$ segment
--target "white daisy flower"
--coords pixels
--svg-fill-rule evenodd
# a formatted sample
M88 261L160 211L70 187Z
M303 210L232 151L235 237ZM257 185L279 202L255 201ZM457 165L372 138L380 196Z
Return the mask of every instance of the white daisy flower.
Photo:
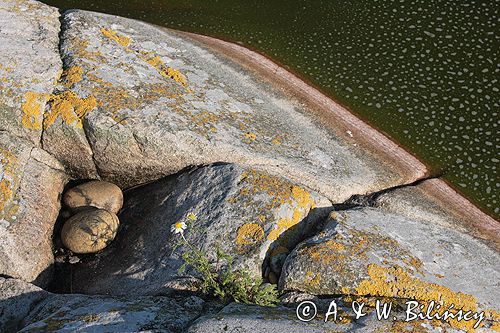
M185 222L177 222L171 226L171 232L175 234L183 234L184 230L188 227L187 226Z
M191 212L187 214L186 218L189 220L193 221L197 220L197 216L193 213L191 213Z

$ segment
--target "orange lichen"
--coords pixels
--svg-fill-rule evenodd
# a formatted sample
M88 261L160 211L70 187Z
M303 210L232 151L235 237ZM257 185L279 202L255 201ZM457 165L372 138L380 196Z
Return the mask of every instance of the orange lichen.
M257 136L255 133L251 132L248 132L243 135L248 139L252 141L256 140Z
M260 225L253 223L248 223L250 224L245 224L240 227L237 232L236 240L236 244L241 245L252 245L261 242L264 234L264 231Z
M305 275L305 278L306 284L314 288L320 286L321 282L321 274L319 273L314 273L310 271L307 271Z
M74 124L79 128L83 128L83 120L86 115L94 109L97 105L95 98L91 95L85 98L79 98L73 91L67 91L57 95L52 95L50 99L51 107L49 112L44 115L44 128L47 128L54 123L58 116L60 116L63 122L69 125Z
M165 77L167 77L177 82L186 87L187 85L187 80L185 76L178 70L171 67L167 66L161 58L157 55L151 52L138 51L138 57L143 60L156 69L159 74Z
M117 43L125 47L129 45L131 40L130 39L129 37L125 36L121 36L117 34L117 32L111 29L109 29L101 28L100 30L102 34L108 38L113 40Z
M282 178L274 176L268 173L251 169L241 174L240 183L243 184L236 195L228 199L231 203L240 200L257 209L254 216L258 216L261 221L277 220L277 224L269 233L266 238L271 241L275 241L285 231L298 224L315 204L310 193ZM274 210L285 204L290 205L291 216L270 216ZM265 202L259 202L256 206L254 199L262 194L267 194L268 198Z
M455 310L462 309L466 311L478 312L477 302L476 297L459 292L457 293L446 287L434 283L426 282L412 276L402 268L398 266L386 267L370 264L368 270L369 279L361 281L356 290L358 295L367 296L371 296L392 297L417 300L425 305L429 302L433 301L440 302L442 309L448 309L453 304ZM453 327L460 329L464 329L468 331L472 331L473 321L459 321L450 318L447 322Z
M0 179L0 219L9 219L16 214L18 207L17 205L13 203L14 193L14 187L17 180L16 173L17 160L16 156L6 149L0 148L0 168L2 175Z
M77 66L72 66L63 72L62 76L65 82L65 86L69 88L70 87L74 84L83 80L83 70L81 67Z
M23 113L22 119L21 121L23 126L28 129L41 130L42 128L42 121L43 107L47 100L48 94L33 92L25 92L24 97L25 102L21 106Z
M271 142L275 145L281 145L282 143L282 138L280 137L275 137Z
M299 209L295 208L292 215L292 218L283 218L279 219L275 228L270 231L267 237L267 239L271 241L275 241L282 233L296 225L300 222L303 217L303 215Z

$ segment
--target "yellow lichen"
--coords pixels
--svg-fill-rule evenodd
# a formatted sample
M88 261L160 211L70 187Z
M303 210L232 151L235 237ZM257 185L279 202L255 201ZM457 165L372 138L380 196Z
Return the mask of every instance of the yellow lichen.
M47 128L54 123L58 116L60 116L63 122L69 125L74 124L79 128L83 128L83 120L86 115L94 109L97 105L95 98L91 95L85 98L79 98L73 91L67 91L57 95L52 95L50 99L51 107L49 112L44 115L44 128Z
M301 220L303 216L300 211L299 209L295 208L292 215L292 218L282 218L278 220L277 224L274 229L271 230L267 237L268 241L273 241L277 240L282 233L294 226L298 224Z
M313 208L314 208L314 202L311 198L311 194L298 186L293 186L291 190L292 191L292 195L295 200L299 206L303 207L309 205Z
M65 82L65 86L69 88L70 87L74 84L83 80L83 70L81 67L77 66L72 66L63 72L62 76L63 76Z
M243 135L248 139L252 141L256 140L257 136L255 133L251 132L248 132Z
M21 108L23 112L22 120L21 121L23 126L28 129L41 130L42 128L42 121L43 107L47 100L48 95L43 93L31 92L26 92L24 95L24 103L22 103Z
M167 77L179 83L184 86L187 86L187 80L185 76L178 70L171 67L167 66L161 58L157 55L151 52L139 51L138 57L143 60L156 69L159 74L165 77Z
M273 144L276 145L281 145L282 143L282 138L280 137L275 137L272 141Z
M117 43L121 45L126 47L127 46L130 44L130 38L126 36L121 36L117 34L117 32L111 29L109 29L101 28L100 30L102 34L108 38L113 40Z
M262 241L263 235L264 235L264 231L260 225L253 223L248 223L250 224L245 224L240 227L237 232L236 240L236 244L241 245L252 245Z
M0 219L10 220L17 212L19 206L14 203L14 188L18 180L16 175L17 159L15 155L8 150L0 147L0 167L1 175L0 182Z
M457 293L446 287L434 283L426 282L418 278L412 276L405 270L399 266L387 267L370 264L368 270L369 279L361 281L356 290L358 295L368 296L392 297L416 300L425 305L432 301L439 302L443 309L448 309L453 304L455 310L462 309L466 311L478 312L477 302L476 297L459 292ZM459 321L450 318L447 322L453 327L470 331L475 322L471 321Z
M314 288L318 287L321 283L321 274L319 273L314 273L310 271L307 271L305 275L305 280L307 285L312 287Z
M242 185L239 191L235 196L228 198L229 202L235 203L240 200L250 207L257 210L254 214L262 221L277 220L277 224L269 233L266 238L271 241L277 240L283 232L298 224L308 213L311 208L316 206L310 193L286 180L282 178L274 176L266 172L251 169L241 174L240 182ZM283 205L289 205L288 209L291 213L291 216L274 216L275 210ZM255 198L261 197L262 194L266 194L268 198L263 202L255 203Z

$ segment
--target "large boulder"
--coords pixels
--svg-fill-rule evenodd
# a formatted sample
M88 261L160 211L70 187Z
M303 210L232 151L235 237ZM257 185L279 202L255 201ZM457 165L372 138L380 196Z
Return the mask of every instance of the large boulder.
M79 10L63 13L61 49L65 70L55 98L51 101L43 141L45 148L60 160L76 175L100 176L124 188L156 179L179 171L188 166L220 162L234 162L249 166L257 166L267 171L286 174L291 179L304 184L334 201L342 201L356 193L364 193L398 184L421 174L421 172L405 172L388 163L384 163L361 148L355 138L343 139L332 130L318 123L308 112L308 108L227 57L214 53L204 46L174 32L133 20ZM71 107L78 110L78 117L63 117ZM67 145L59 145L62 138Z
M44 285L50 277L50 267L53 262L52 245L52 235L54 227L60 208L60 196L67 178L62 165L46 152L38 148L33 148L30 143L4 133L0 133L0 254L0 274L19 278L30 282L36 280L37 284Z
M25 138L33 144L39 146L43 127L43 115L46 104L62 71L62 63L58 52L59 32L59 14L57 9L32 0L19 1L11 0L0 0L0 58L0 130L8 132L14 136Z
M293 249L296 243L312 230L317 216L322 214L322 208L330 204L328 200L305 188L281 177L273 176L265 172L229 164L217 164L189 170L133 190L126 194L125 204L120 216L121 228L114 242L99 255L73 267L72 281L73 291L96 294L129 294L146 295L166 293L179 285L187 277L176 272L183 262L179 255L184 251L190 251L190 247L182 246L173 251L182 239L180 235L171 233L171 226L191 213L197 216L184 233L186 240L194 247L203 249L210 257L214 257L216 245L235 258L235 266L247 269L255 278L263 275L263 264L273 248Z
M496 285L500 278L499 266L500 254L471 236L425 220L410 219L403 216L378 209L365 207L341 212L332 212L328 222L323 231L298 245L287 258L280 280L280 288L287 290L300 290L319 295L344 294L351 295L389 297L411 299L424 302L439 301L446 308L453 304L457 308L462 308L473 311L491 309L498 311L500 300L500 292ZM459 328L468 323L453 322Z

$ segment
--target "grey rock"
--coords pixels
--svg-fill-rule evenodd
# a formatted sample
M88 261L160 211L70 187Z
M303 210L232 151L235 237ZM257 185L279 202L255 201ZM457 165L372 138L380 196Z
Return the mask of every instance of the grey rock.
M0 278L0 330L7 333L14 332L118 332L160 332L165 333L182 332L186 330L188 325L201 314L217 310L221 307L213 303L208 304L197 296L189 296L173 298L161 297L123 297L117 298L102 296L90 296L75 294L52 294L33 285L17 279L8 279Z
M147 295L167 293L180 288L186 282L193 282L188 274L178 274L177 270L183 262L179 255L190 249L182 244L180 236L172 234L171 225L183 219L189 212L197 215L196 221L188 223L184 236L191 245L203 249L213 259L217 245L235 258L235 267L245 268L255 277L261 277L263 263L273 248L287 247L291 248L312 229L314 222L322 213L321 207L330 206L328 200L299 185L280 177L273 176L265 172L229 164L223 165L218 164L192 169L133 190L126 194L125 205L120 215L121 229L113 243L104 251L92 260L74 267L73 278L73 289L78 292L97 294L130 294ZM182 245L174 250L178 244Z
M103 296L69 295L53 295L33 309L29 316L24 319L24 328L18 332L93 332L97 333L112 332L126 333L131 332L152 332L171 333L184 331L190 322L198 316L200 312L189 305L185 307L185 301L161 297L114 298Z
M29 282L37 280L37 284L43 285L50 276L49 268L53 261L52 246L52 234L54 226L60 207L60 196L67 178L61 164L46 152L38 148L34 148L27 142L19 138L0 133L0 182L2 190L0 197L0 258L0 274L6 275L22 279Z
M320 125L309 115L306 107L228 58L210 51L206 47L174 32L133 20L83 11L71 11L63 15L62 53L67 72L81 70L79 78L63 79L64 92L82 99L95 98L95 107L84 117L82 129L73 124L54 123L44 134L44 146L67 166L68 170L79 170L83 174L99 173L102 178L113 182L124 188L156 179L179 171L188 166L220 162L231 162L257 167L276 174L286 174L291 179L303 184L334 201L342 201L356 193L364 193L400 183L408 177L381 162L351 142L346 142L332 131ZM63 150L56 144L62 136L72 149ZM68 136L63 131L72 132Z
M454 303L473 310L482 309L498 309L500 298L498 283L500 276L499 266L500 258L498 253L471 236L429 221L412 219L396 214L373 208L363 208L331 213L329 222L322 232L298 245L288 257L280 279L280 288L287 290L299 290L315 294L337 294L366 295L388 297L400 297L425 301L439 299L447 305Z
M62 69L62 63L58 52L59 14L57 9L32 0L19 1L11 0L0 0L0 7L0 68L0 130L6 131L12 135L26 139L35 145L39 146L43 125L43 115L46 104L51 95Z
M122 207L123 203L123 194L120 188L114 184L103 181L90 181L76 186L68 190L63 197L63 201L66 206L72 210L76 210L79 208L86 206L90 206L106 210L115 214L117 214Z
M357 320L353 320L352 310L340 301L336 300L339 305L337 321L333 321L333 315L329 315L329 320L325 322L325 315L329 307L329 302L316 302L317 314L315 318L308 322L299 321L296 314L296 308L279 306L272 308L266 308L233 303L225 307L215 315L204 316L197 319L189 329L188 333L212 333L227 332L231 333L278 332L310 333L345 332L419 332L436 333L443 332L443 325L436 325L426 320L404 323L402 314L399 310L395 315L398 319L397 321L389 320L377 320L375 310L366 308L367 315ZM463 331L446 326L446 332L458 333ZM489 329L483 332L490 332Z
M386 211L395 213L406 217L410 219L426 221L470 235L481 240L487 245L496 251L500 251L500 231L498 227L498 222L492 219L486 219L475 216L464 216L464 211L459 210L454 206L446 202L446 195L452 195L452 193L441 193L435 190L440 188L442 181L438 179L429 179L416 186L405 187L385 193L376 199L375 206L382 208Z
M33 285L23 281L15 279L10 279L0 278L0 331L5 333L16 332L22 328L22 321L29 313L34 306L49 296L49 293Z

